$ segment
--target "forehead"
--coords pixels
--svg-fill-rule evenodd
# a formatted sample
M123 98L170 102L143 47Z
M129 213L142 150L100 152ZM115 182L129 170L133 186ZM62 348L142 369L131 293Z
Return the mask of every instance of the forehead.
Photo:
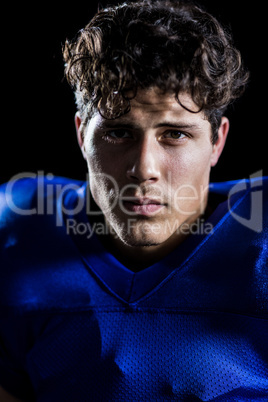
M97 112L90 123L103 124L111 126L115 126L118 124L131 123L135 123L136 126L153 126L164 121L192 124L197 124L203 127L210 127L209 123L205 117L203 112L198 112L199 109L188 94L183 94L179 95L180 104L177 100L174 93L168 92L163 93L160 89L154 87L147 89L142 89L138 90L136 96L130 100L130 111L126 114L113 120L108 120L104 118Z
M160 110L164 109L165 107L172 108L172 110L178 111L181 107L175 97L175 94L172 92L164 92L157 88L151 87L152 88L138 90L136 95L134 99L132 99L131 103L132 107L139 107L144 106L150 108L157 108ZM184 93L179 96L181 103L189 109L194 111L198 111L198 107L195 104L188 93Z
M149 89L139 90L136 96L131 102L131 110L135 113L139 112L142 114L150 113L163 114L172 114L190 119L196 116L201 119L205 118L203 112L197 113L199 109L188 94L180 94L179 96L180 104L175 97L175 93L167 92L163 93L160 89L154 87Z

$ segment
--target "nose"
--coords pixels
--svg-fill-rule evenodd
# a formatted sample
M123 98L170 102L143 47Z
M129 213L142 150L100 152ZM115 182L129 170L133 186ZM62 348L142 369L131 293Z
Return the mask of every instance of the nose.
M130 152L128 165L127 174L128 179L134 182L139 183L145 182L152 183L157 182L160 177L159 152L155 138L151 138L145 135L137 144L133 145Z

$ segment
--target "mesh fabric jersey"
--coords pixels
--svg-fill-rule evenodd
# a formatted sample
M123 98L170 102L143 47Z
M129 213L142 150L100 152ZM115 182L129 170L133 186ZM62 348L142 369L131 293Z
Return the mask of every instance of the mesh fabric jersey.
M267 252L268 233L267 224L267 203L259 202L261 210L251 212L258 195L267 200L267 180L219 183L211 184L210 193L227 196L233 188L233 195L219 205L206 222L214 228L209 232L192 234L172 253L154 265L136 273L129 270L105 250L96 233L92 234L84 203L87 187L85 183L59 178L40 180L29 178L2 187L0 198L1 213L0 234L0 385L14 395L27 401L49 402L134 401L197 401L230 402L268 401L268 275ZM261 216L263 227L254 226Z

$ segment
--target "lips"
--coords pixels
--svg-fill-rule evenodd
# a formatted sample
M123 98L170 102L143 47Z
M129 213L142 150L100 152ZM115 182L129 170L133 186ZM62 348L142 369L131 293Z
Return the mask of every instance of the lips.
M131 197L127 198L124 198L122 201L124 209L132 213L146 216L154 214L160 211L164 206L164 204L159 201L160 200L149 198L142 198Z
M143 197L145 198L131 197L126 197L122 200L125 202L130 202L137 205L146 205L150 204L161 205L161 202L159 200L151 198Z

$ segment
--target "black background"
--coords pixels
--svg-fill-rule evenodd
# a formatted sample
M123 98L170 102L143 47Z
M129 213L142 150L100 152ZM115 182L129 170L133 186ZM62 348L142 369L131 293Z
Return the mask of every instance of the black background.
M17 5L13 4L6 8L2 18L2 24L5 28L2 34L2 112L1 157L0 182L5 182L18 173L43 171L44 173L84 180L86 176L86 165L82 157L77 143L74 125L75 104L72 92L64 78L61 48L66 38L72 39L80 28L84 27L97 10L99 4L103 6L116 3L112 1L99 3L95 0L84 2L80 1L58 2L57 4L40 2ZM266 13L265 9L261 10L260 6L247 2L200 0L200 4L213 14L225 25L231 27L236 45L240 50L246 65L251 73L250 83L244 96L226 113L232 123L226 147L218 164L212 171L211 180L216 181L238 179L246 177L260 170L267 175L266 138L267 134L266 87L266 68L267 58L266 53L265 28L261 16Z

